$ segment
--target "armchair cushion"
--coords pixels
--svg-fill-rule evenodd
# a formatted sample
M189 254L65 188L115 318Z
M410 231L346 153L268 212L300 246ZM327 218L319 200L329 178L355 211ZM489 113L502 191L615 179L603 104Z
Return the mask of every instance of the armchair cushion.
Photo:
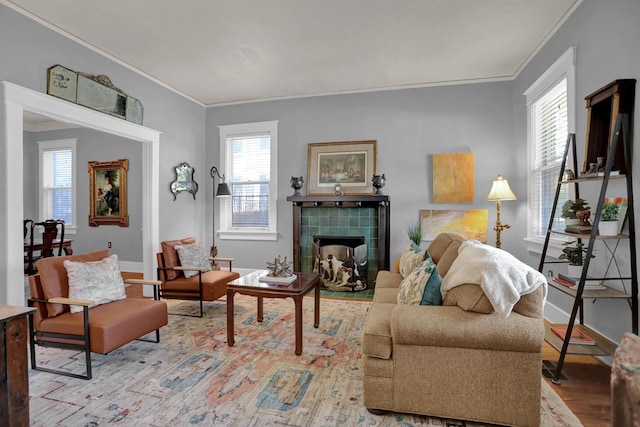
M73 255L62 257L50 257L39 260L36 264L43 287L42 291L45 299L61 297L68 297L69 293L68 280L67 271L63 264L64 260L72 259L70 260L83 262L90 261L98 261L110 255L109 250L104 250L78 255ZM47 304L47 316L52 317L69 311L68 306L61 304Z
M175 245L174 247L178 254L179 259L182 266L198 267L203 269L205 272L211 270L211 264L208 258L208 256L203 247L194 243L195 244ZM195 270L183 270L183 274L187 278L194 276L199 273Z
M91 300L95 302L89 307L91 307L126 298L125 287L118 265L118 256L114 254L98 261L80 262L65 260L63 264L67 271L69 291L69 298L80 300ZM82 311L82 307L77 305L70 305L70 313L77 313Z
M161 242L161 246L164 258L165 264L164 266L170 270L165 271L167 280L172 280L178 277L183 275L181 271L171 270L175 267L181 265L178 254L175 248L176 245L194 244L197 240L193 237L189 237L184 239L179 240L175 240L165 241Z

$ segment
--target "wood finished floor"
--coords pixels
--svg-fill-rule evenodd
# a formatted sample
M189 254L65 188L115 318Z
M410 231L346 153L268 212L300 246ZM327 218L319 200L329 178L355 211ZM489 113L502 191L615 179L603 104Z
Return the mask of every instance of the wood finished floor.
M611 368L596 358L588 356L567 355L562 372L568 379L563 381L558 385L553 384L550 380L546 380L582 423L586 427L600 427L611 426L611 411L610 378ZM560 354L545 342L543 350L543 360L549 360L556 363Z
M610 367L593 357L569 355L565 360L565 364L562 372L568 379L563 381L558 385L553 384L551 380L547 380L550 385L579 419L585 427L602 427L611 426L610 371ZM556 363L558 359L559 353L545 342L543 350L543 360L549 360ZM131 297L141 297L140 286L127 287L127 294ZM140 278L135 274L122 274L129 277Z

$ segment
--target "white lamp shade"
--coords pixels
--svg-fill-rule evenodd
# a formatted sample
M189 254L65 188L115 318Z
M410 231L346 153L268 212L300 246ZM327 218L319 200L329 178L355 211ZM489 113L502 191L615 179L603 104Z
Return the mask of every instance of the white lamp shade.
M487 198L488 201L518 200L516 196L511 190L507 180L503 179L502 175L498 175L497 179L493 181L493 184L490 193Z

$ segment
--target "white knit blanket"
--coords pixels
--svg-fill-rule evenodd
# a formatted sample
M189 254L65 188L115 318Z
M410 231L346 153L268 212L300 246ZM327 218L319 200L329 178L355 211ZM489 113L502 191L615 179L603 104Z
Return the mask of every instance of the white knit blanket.
M547 282L545 276L531 267L523 263L507 252L484 244L475 240L467 240L460 246L458 256L452 264L450 269L442 280L441 291L443 298L450 289L463 284L475 284L481 287L497 313L506 318L511 312L513 307L521 297L534 291L540 286L544 287L544 302L547 294Z

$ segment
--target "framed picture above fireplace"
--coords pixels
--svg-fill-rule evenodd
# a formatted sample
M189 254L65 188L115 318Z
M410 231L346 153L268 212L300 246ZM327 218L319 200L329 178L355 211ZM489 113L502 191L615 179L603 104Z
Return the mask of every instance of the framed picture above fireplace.
M336 194L336 186L340 187L340 192L347 195L362 194L373 194L374 190L371 179L376 172L377 140L368 141L335 142L323 143L312 143L308 145L308 176L307 195L331 195Z

